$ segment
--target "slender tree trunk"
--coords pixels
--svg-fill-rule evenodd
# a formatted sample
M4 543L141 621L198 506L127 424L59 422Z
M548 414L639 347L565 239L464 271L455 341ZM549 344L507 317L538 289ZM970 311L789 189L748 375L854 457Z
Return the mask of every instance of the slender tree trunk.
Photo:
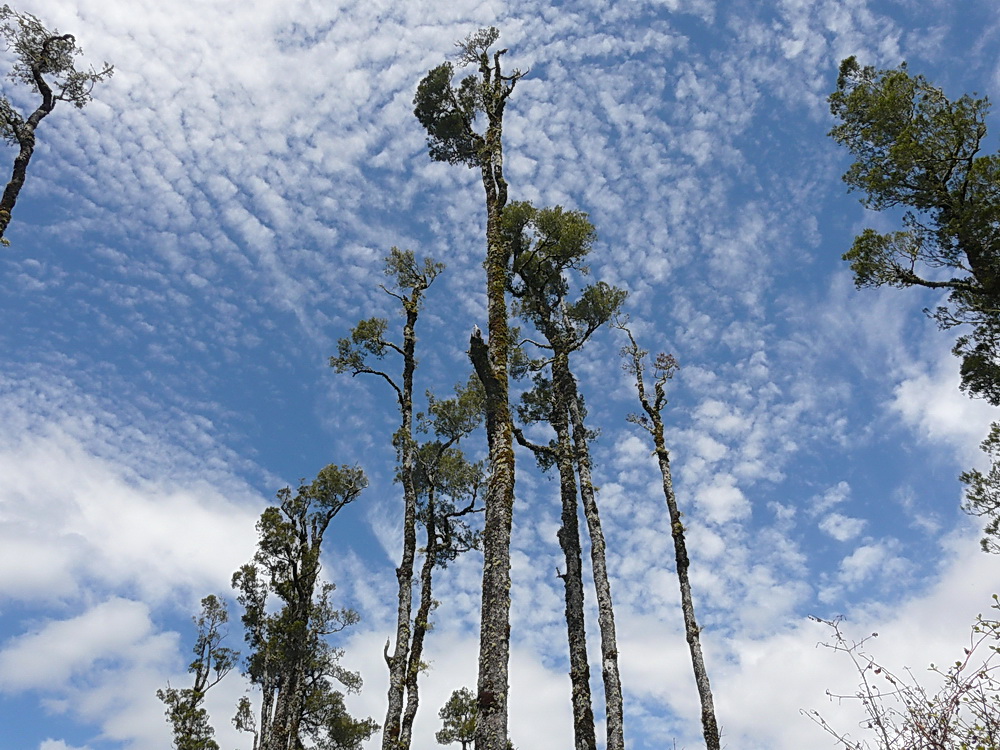
M572 376L569 371L568 354L557 354L552 366L553 378L553 406L551 422L557 436L557 461L559 472L562 509L558 539L564 555L566 570L562 577L565 589L565 610L569 650L575 746L576 750L597 750L596 737L590 685L590 673L586 642L581 547L578 518L578 500L573 448L569 422L567 396L568 387L567 382Z
M425 556L421 570L420 601L414 623L411 647L406 672L406 704L401 726L400 747L409 748L411 743L413 722L415 718L419 704L418 678L421 667L422 653L425 636L429 626L429 618L433 603L432 592L432 581L437 552L437 532L434 519L435 506L432 490L427 499L427 517L426 521L427 541Z
M13 165L12 175L0 199L0 241L4 236L5 232L11 220L11 215L26 178L26 171L33 153L36 141L35 131L41 120L53 110L56 99L50 87L42 77L41 72L37 67L33 67L32 72L34 80L42 97L42 102L24 122L14 127L19 147L19 151ZM46 54L49 46L55 41L67 38L52 36L44 41L42 47L42 57Z
M654 422L654 439L658 461L663 480L663 488L670 519L671 530L675 551L676 570L680 588L684 625L701 706L701 716L704 736L708 750L720 750L720 739L711 688L700 642L700 630L697 624L688 572L690 563L686 547L684 529L673 489L668 450L665 446L662 421L657 418Z
M403 359L404 357L403 380L400 396L401 425L396 437L400 456L400 474L404 497L403 547L400 564L396 571L398 594L396 641L393 657L387 659L390 673L386 718L383 727L382 750L393 750L409 748L409 742L402 743L400 736L407 668L411 644L411 619L413 574L416 545L416 494L414 478L415 464L415 442L413 438L413 378L415 367L415 328L419 307L419 295L415 292L411 300L404 300L407 317L404 327Z
M598 619L601 636L602 672L605 690L607 733L607 750L623 750L624 744L622 691L618 660L617 640L611 589L606 560L606 546L598 510L593 482L588 440L580 399L574 379L570 375L569 386L572 390L568 398L580 483L581 497L591 543L591 557L598 610Z
M639 400L648 418L630 417L630 421L637 423L649 432L652 437L662 477L663 489L668 512L675 551L675 565L680 589L683 619L697 689L699 694L703 732L707 750L720 750L720 738L713 697L700 642L700 629L697 624L688 572L690 564L681 516L673 489L668 451L666 447L661 412L666 403L665 383L671 376L676 363L670 356L659 355L655 366L658 374L654 387L654 397L651 403L646 391L643 374L643 359L647 353L639 348L630 330L623 324L616 324L628 336L630 344L623 352L632 361L626 365L635 376Z

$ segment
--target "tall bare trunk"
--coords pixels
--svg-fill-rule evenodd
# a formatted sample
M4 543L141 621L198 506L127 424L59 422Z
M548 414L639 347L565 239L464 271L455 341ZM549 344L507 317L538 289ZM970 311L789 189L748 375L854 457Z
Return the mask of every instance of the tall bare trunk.
M651 402L646 390L643 359L647 353L639 348L630 330L621 322L617 326L628 336L630 344L622 350L627 359L626 366L635 376L639 400L647 417L630 416L630 420L642 426L652 436L662 478L663 490L668 511L675 552L675 563L680 591L684 626L701 707L701 721L707 750L720 750L720 738L713 697L700 641L700 629L697 624L688 572L690 562L686 547L684 528L673 488L668 449L665 444L664 429L661 411L667 403L665 385L676 368L676 361L669 355L658 355L654 364L657 375L654 385L654 396Z
M401 425L396 437L400 455L400 479L403 486L404 509L403 546L400 565L396 570L398 593L396 640L393 656L387 659L390 674L386 717L382 737L382 750L404 750L409 747L409 742L402 742L400 736L407 668L411 644L411 620L413 575L416 546L416 493L414 477L415 465L415 442L413 438L413 379L416 362L415 355L415 328L419 307L419 292L415 291L410 300L404 300L406 315L403 350L403 381L399 396Z
M658 420L655 425L656 433L654 437L658 461L663 480L663 489L670 518L671 530L675 551L675 562L680 591L685 631L701 705L701 718L707 750L720 750L720 739L712 693L700 641L700 630L697 624L688 572L690 562L686 548L684 529L673 489L669 458L669 453L665 447L662 422Z
M553 376L553 407L551 423L557 434L557 462L560 478L560 489L562 508L561 518L562 524L558 532L558 539L564 555L566 570L562 577L565 589L565 611L569 649L575 746L576 750L596 750L597 745L590 684L590 673L586 642L581 547L578 518L578 499L573 446L569 423L568 396L572 389L567 354L563 353L556 356L552 366Z
M624 746L622 686L619 669L616 631L610 582L607 571L606 546L596 500L596 493L594 488L588 438L575 381L571 376L570 383L571 391L569 402L582 502L591 543L591 557L598 610L598 619L601 636L602 672L605 690L607 733L607 750L623 750Z
M426 522L427 540L425 556L421 569L420 600L413 626L412 642L406 670L406 704L401 726L400 747L410 748L413 722L419 705L418 677L421 667L423 645L426 633L429 627L429 618L433 603L432 588L433 570L436 563L437 551L437 530L435 524L435 504L432 491L427 500L428 505Z

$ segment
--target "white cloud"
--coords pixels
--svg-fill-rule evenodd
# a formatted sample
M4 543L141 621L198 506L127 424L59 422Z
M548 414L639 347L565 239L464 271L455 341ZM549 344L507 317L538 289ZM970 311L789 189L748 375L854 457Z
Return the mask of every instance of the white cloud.
M711 484L699 488L695 495L695 499L700 509L708 520L714 523L722 524L731 521L745 518L750 512L750 505L743 493L736 485L733 477L725 475L719 475Z
M0 685L7 692L31 688L40 689L61 685L77 674L90 670L96 661L117 654L123 645L141 641L152 633L148 607L143 603L116 598L93 607L80 616L66 620L49 622L35 631L15 638L0 651Z
M838 541L844 542L854 538L860 534L866 523L864 519L854 518L838 513L830 513L823 518L819 524L819 528L830 536Z

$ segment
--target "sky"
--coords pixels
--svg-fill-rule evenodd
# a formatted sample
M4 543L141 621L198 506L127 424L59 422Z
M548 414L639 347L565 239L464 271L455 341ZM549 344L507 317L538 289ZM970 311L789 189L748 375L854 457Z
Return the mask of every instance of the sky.
M850 159L826 134L833 125L826 103L842 57L889 68L905 60L952 96L974 91L997 98L1000 21L988 0L602 1L568 3L404 0L162 3L149 0L32 0L16 6L78 40L86 63L116 65L84 110L59 105L38 129L38 144L0 261L0 745L31 750L154 750L170 744L157 687L186 685L197 602L209 592L230 597L230 574L254 554L256 518L280 490L332 463L362 465L371 485L330 527L324 566L341 602L363 618L337 642L366 685L347 701L356 714L383 720L387 676L381 649L393 629L402 501L393 477L394 401L384 382L335 374L327 361L359 318L399 317L383 291L382 259L394 245L448 265L429 291L419 326L417 390L445 394L471 371L465 352L473 325L485 328L483 192L475 171L430 161L411 98L424 72L455 55L454 42L483 26L499 27L507 65L525 71L505 110L506 167L512 199L587 211L597 230L591 276L628 289L626 308L643 348L673 353L680 363L665 415L679 504L685 512L695 601L726 748L796 750L834 746L804 712L819 710L833 725L856 732L856 708L825 693L851 693L858 681L844 657L821 647L830 630L810 619L843 616L848 636L879 635L868 647L883 662L934 684L924 667L959 654L977 613L988 613L1000 562L978 550L978 524L961 513L959 473L975 465L995 410L960 393L951 337L923 315L939 298L917 290L856 290L841 255L864 226L888 232L900 217L867 212L839 179ZM602 330L574 362L599 438L594 451L618 627L628 746L634 750L699 747L698 704L684 637L660 480L648 438L625 418L640 407L618 354L623 337ZM512 560L511 738L523 750L573 746L557 530L559 485L519 452ZM455 688L475 685L481 556L471 552L441 573L413 747L434 748L438 709ZM247 684L235 673L210 692L208 704L224 749L250 747L228 721ZM587 597L596 707L602 706L594 597ZM4 80L2 92L23 109L31 93ZM477 434L467 447L482 456L485 438ZM997 149L995 116L986 151Z

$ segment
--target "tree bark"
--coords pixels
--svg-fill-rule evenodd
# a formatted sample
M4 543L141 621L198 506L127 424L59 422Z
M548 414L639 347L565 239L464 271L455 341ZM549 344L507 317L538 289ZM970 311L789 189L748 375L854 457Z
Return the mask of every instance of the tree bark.
M427 499L427 518L426 522L427 542L424 561L421 570L420 601L414 623L411 647L406 670L406 705L402 720L399 747L410 748L413 722L419 705L418 677L421 667L422 653L425 636L429 626L429 618L433 603L432 590L433 569L436 563L437 551L437 533L434 516L436 509L432 490Z
M675 551L675 562L680 591L685 631L701 706L701 718L707 750L720 750L720 739L711 688L700 642L700 630L697 624L688 572L690 563L686 547L684 529L673 489L668 451L665 447L662 421L658 418L654 421L656 453L663 480L663 489L670 518L671 530Z
M606 560L606 546L598 510L592 476L592 464L589 451L589 443L575 380L570 375L568 401L573 429L577 468L579 473L581 497L591 543L591 557L598 610L598 619L601 636L602 672L605 690L607 733L607 750L623 750L624 745L622 688L618 660L617 640L611 589Z
M0 240L3 240L5 232L11 220L11 215L26 178L26 171L33 153L36 141L35 131L41 120L53 110L56 99L49 85L44 79L38 66L32 66L32 72L35 83L42 97L42 101L32 114L22 123L14 125L13 129L19 148L18 154L15 158L11 178L4 190L0 203ZM45 40L42 47L44 57L46 49L54 42L66 38L62 36L52 36Z
M597 745L590 684L590 673L586 642L581 547L578 517L578 500L573 446L569 423L568 396L571 391L568 381L572 380L566 353L556 354L552 367L553 377L553 409L551 422L557 436L557 461L559 470L562 511L558 539L564 555L566 571L562 577L565 589L565 611L569 649L575 746L576 750L596 750Z
M484 561L478 682L478 718L475 744L476 750L505 750L507 744L510 631L510 543L514 500L515 460L513 446L513 426L509 402L508 366L509 328L506 294L510 271L510 250L502 236L500 223L502 211L507 202L507 184L503 173L502 124L505 103L514 86L501 75L500 52L494 53L492 66L484 51L481 62L484 107L488 122L480 164L487 208L486 249L487 303L489 341L485 346L480 336L474 335L470 345L470 357L486 392L486 427L489 450L489 475L485 496L485 516L483 540Z
M639 348L630 330L622 323L618 327L628 336L630 344L623 352L632 359L629 368L635 375L639 401L649 419L630 418L649 432L652 437L660 470L675 551L675 563L680 591L684 626L701 707L702 728L707 750L720 750L720 738L713 697L700 641L700 629L697 624L688 572L690 564L681 516L673 489L668 450L665 445L664 428L661 412L666 402L665 383L676 364L670 357L663 357L668 361L658 367L662 368L654 386L654 399L651 403L646 391L643 375L643 359L646 353Z
M412 298L403 300L406 313L403 347L403 380L399 398L401 418L401 425L397 436L400 454L400 474L404 497L404 514L403 547L400 564L396 571L398 594L396 641L393 656L388 659L390 674L386 717L382 737L382 750L407 749L410 742L403 742L400 733L411 641L412 582L416 547L416 493L414 477L415 465L415 443L413 437L413 378L415 367L415 326L419 310L420 290L415 289Z

